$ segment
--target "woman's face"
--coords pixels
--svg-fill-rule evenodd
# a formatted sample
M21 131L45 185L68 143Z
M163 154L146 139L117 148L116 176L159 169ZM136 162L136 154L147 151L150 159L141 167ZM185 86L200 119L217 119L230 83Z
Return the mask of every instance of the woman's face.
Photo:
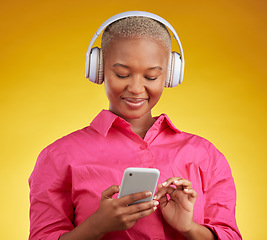
M104 54L104 80L106 93L110 103L109 110L121 117L125 119L137 119L146 116L151 116L151 110L159 100L163 90L166 76L169 57L169 50L159 41L147 38L134 39L120 38L112 41L112 42Z

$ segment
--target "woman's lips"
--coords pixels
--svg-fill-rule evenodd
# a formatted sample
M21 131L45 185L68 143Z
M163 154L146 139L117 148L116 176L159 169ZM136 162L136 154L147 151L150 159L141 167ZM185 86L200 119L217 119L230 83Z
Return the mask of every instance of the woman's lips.
M145 104L148 99L146 98L138 98L126 97L122 97L122 99L129 107L134 108L138 108L142 106L144 104Z

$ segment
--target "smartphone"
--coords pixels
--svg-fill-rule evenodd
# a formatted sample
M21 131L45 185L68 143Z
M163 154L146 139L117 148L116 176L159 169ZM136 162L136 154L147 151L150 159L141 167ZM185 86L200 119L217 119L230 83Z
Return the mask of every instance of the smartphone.
M128 168L124 170L123 178L121 184L119 193L118 198L120 198L133 193L143 192L144 191L148 191L153 192L151 196L147 198L139 200L130 205L142 202L151 201L153 198L157 184L160 173L161 172L157 169L153 168Z

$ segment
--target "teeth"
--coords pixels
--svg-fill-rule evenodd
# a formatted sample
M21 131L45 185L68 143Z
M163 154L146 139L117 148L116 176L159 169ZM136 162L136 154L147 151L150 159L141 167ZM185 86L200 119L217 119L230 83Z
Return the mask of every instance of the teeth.
M136 103L137 103L145 101L147 99L140 98L142 99L134 98L125 98L123 99L129 102Z

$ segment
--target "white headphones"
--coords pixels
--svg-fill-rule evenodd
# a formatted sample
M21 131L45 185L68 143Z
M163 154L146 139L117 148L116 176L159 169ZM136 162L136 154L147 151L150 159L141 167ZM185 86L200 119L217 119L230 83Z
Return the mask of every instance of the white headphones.
M164 19L154 14L148 12L138 11L130 11L128 12L121 13L112 17L107 20L102 24L94 35L90 43L86 54L85 71L85 77L89 79L92 83L102 84L104 79L103 62L102 50L97 47L92 48L93 45L97 38L108 25L120 19L133 16L138 16L147 17L155 20L163 24L173 33L174 37L178 44L180 51L180 55L176 52L171 52L168 69L168 74L165 83L165 87L174 87L182 83L183 79L184 71L184 56L182 46L179 38L173 27Z

